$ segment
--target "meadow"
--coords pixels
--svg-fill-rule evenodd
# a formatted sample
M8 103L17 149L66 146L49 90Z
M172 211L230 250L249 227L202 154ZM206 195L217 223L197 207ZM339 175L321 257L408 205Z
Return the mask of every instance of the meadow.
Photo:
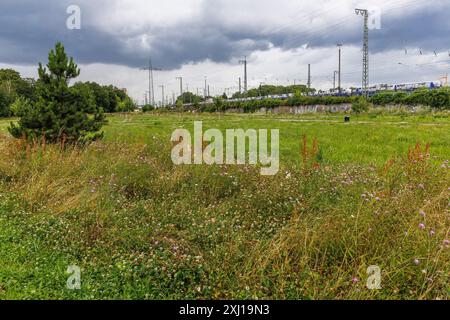
M0 299L449 299L449 283L450 144L450 118L448 113L372 113L351 116L351 123L344 123L343 114L280 115L194 114L184 113L162 114L126 114L109 116L104 139L84 148L52 146L41 142L31 146L10 137L6 130L10 120L0 120ZM200 121L206 129L280 129L281 170L276 176L262 177L254 166L174 166L170 158L172 145L170 137L173 130L183 128L192 130L194 121ZM81 267L81 290L67 290L67 269L71 264ZM381 290L366 289L369 266L378 266L381 271Z

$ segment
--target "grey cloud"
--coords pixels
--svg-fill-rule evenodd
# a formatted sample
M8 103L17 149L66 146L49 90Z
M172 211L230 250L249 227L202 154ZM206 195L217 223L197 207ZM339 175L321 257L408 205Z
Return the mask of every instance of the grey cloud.
M257 26L239 27L225 27L221 21L207 18L212 6L210 1L204 2L204 19L200 19L196 22L184 22L170 28L147 27L130 32L124 31L118 34L103 32L95 25L95 15L101 13L101 8L105 1L91 2L88 10L83 11L83 30L70 31L65 26L67 17L66 10L71 1L44 0L38 1L24 0L20 1L2 0L0 4L0 62L15 64L35 64L39 61L45 61L49 48L53 47L56 41L62 41L70 54L74 56L79 63L106 63L138 67L144 65L150 53L160 67L168 70L177 68L186 63L198 63L208 59L217 62L228 62L234 58L249 55L252 51L268 49L270 43L284 49L292 49L307 43L313 47L323 47L332 46L341 41L347 45L360 45L362 36L362 20L355 16L353 20L343 22L335 26L320 28L316 30L310 30L299 23L297 30L266 34L259 32ZM371 32L371 51L378 52L390 49L401 49L405 47L420 48L427 50L449 50L448 37L450 26L446 24L448 11L439 8L435 10L417 11L413 14L402 17L386 15L383 19L383 29ZM153 39L151 52L138 45L140 37L150 33Z

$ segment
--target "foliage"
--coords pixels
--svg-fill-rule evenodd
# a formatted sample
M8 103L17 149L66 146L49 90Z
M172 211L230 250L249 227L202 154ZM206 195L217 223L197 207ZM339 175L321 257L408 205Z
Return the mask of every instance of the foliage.
M295 92L306 93L304 94L315 92L315 89L308 89L307 86L303 85L279 86L269 85L262 85L260 87L248 90L248 93L241 93L237 92L233 94L232 98L240 98L255 97L264 96L279 95L295 93Z
M10 105L10 111L13 116L17 117L21 117L27 113L30 109L31 107L30 102L31 101L21 96L19 96L15 101L14 103Z
M9 109L10 102L10 98L4 91L0 90L0 117L8 117L10 114L10 107Z
M363 97L362 96L352 103L352 111L357 114L364 112L367 112L369 109L369 104L367 100Z
M108 86L102 86L97 83L93 82L77 82L73 87L77 89L86 93L94 98L96 106L103 109L107 113L123 112L122 109L130 109L131 105L128 100L130 99L126 93L122 90L110 85Z
M149 104L145 105L142 108L142 112L147 113L145 112L150 112L155 110L155 107Z
M193 105L194 109L204 112L222 112L231 109L241 109L246 113L252 113L262 108L271 109L283 106L293 106L316 105L331 105L348 104L355 100L355 97L341 97L303 96L299 91L295 96L286 100L268 98L259 100L239 101L227 101L220 97L213 99L213 103L208 103L200 105L198 104Z
M32 139L44 137L47 142L54 143L62 140L69 143L99 139L103 134L98 132L101 128L105 121L102 109L97 107L91 95L87 92L77 88L69 87L69 81L77 77L80 71L72 58L68 58L61 43L57 43L55 49L50 51L46 68L39 64L39 79L37 83L36 101L31 102L30 106L21 110L22 115L17 125L12 123L9 130L14 137Z
M183 104L191 104L197 102L203 101L203 98L190 92L183 92L183 94L181 96L177 97L177 102L181 100Z
M439 110L450 110L450 90L447 88L442 88L438 89L425 89L417 90L411 93L401 92L402 91L394 92L394 91L379 93L371 97L370 100L373 104L386 106L384 105L392 104L414 106L428 106L434 109Z
M23 98L27 100L35 100L35 83L33 79L26 79L22 78L18 72L14 70L10 69L0 69L0 117L8 117L14 114L10 109L11 105L19 98Z
M35 96L35 83L34 79L22 78L20 74L16 71L12 69L0 69L0 90L7 94L9 97L10 101L15 101L19 96L29 100L33 100Z
M117 107L117 112L131 112L135 110L136 109L136 105L130 97L126 97L125 99L121 101L119 99Z

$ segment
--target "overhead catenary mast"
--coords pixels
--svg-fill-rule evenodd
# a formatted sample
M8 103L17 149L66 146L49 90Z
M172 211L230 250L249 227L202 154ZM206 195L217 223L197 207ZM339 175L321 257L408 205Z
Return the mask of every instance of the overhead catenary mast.
M240 60L239 63L244 65L244 93L247 93L248 89L248 82L247 65L247 57L245 56L244 60Z
M162 89L162 105L164 108L165 104L165 86L163 85L158 86Z
M341 49L343 45L339 43L337 45L339 49L339 54L338 71L338 90L339 94L340 94L342 90L341 87Z
M369 78L369 29L368 25L369 13L367 9L355 9L356 14L364 17L364 29L363 52L363 63L362 84L362 88L364 92L366 97L368 96Z
M308 79L307 83L308 89L311 89L311 66L312 65L308 64Z
M180 96L183 96L183 77L177 77L176 79L180 81Z

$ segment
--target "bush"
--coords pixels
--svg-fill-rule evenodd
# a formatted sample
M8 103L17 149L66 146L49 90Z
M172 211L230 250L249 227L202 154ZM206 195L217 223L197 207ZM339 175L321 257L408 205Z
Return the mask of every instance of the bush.
M155 107L151 105L147 104L148 105L144 105L142 109L142 112L147 113L145 112L150 112L155 110Z
M136 109L136 105L131 98L127 97L122 101L118 101L117 111L120 112L131 112L135 110Z
M373 104L378 105L396 104L400 105L417 106L421 105L424 106L428 106L434 109L441 110L446 110L450 109L450 93L448 88L442 88L440 89L421 89L413 92L409 94L405 92L387 92L379 93L373 96L370 100Z
M352 104L352 112L356 113L357 114L364 112L367 112L369 109L369 105L367 100L363 97L359 97L359 99Z

